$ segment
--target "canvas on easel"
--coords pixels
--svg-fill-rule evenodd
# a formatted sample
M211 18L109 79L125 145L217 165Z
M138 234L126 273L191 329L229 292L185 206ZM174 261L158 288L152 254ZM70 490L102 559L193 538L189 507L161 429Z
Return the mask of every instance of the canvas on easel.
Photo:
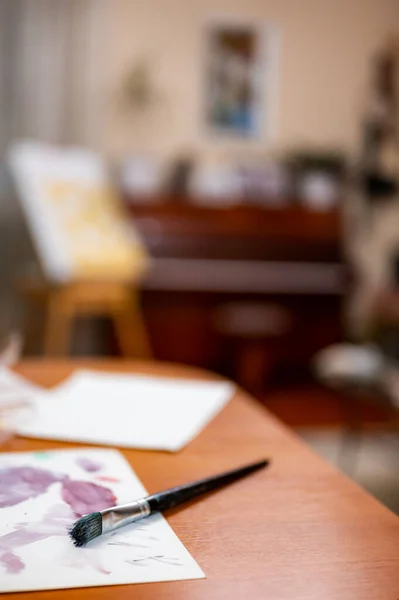
M138 315L137 282L145 272L149 262L146 250L133 224L125 216L120 202L110 183L105 165L100 157L92 152L77 148L64 148L36 142L23 141L14 144L9 153L9 163L20 201L33 241L48 289L45 294L47 305L47 321L44 345L46 354L67 354L70 343L72 320L79 314L107 314L114 322L124 355L148 355L148 351L135 352L138 346L146 347L143 323Z
M10 165L19 196L44 274L51 280L62 281L97 279L129 279L139 276L146 267L148 259L144 246L131 223L127 224L117 198L109 182L106 169L101 158L94 153L76 148L60 148L36 142L21 142L15 144L10 150Z

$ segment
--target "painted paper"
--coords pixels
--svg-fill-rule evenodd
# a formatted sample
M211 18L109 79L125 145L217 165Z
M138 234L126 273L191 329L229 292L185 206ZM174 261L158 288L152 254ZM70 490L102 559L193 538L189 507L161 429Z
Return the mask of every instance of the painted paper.
M0 454L0 592L30 591L203 578L204 574L161 515L155 515L95 539L83 548L75 548L68 534L68 528L82 515L129 502L146 495L146 491L128 464L119 452L112 450L79 449L75 450L28 453Z

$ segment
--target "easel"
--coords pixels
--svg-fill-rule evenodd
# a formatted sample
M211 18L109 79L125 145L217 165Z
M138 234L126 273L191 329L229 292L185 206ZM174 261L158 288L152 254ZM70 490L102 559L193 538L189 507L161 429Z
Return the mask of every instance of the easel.
M147 265L147 252L132 224L128 223L120 200L110 181L107 168L100 156L83 149L53 146L37 142L23 141L15 143L10 152L9 162L35 248L42 276L37 279L24 280L17 286L25 300L39 302L45 309L43 351L45 356L66 356L70 354L74 321L80 316L108 316L113 323L122 354L126 357L148 357L150 352L143 319L140 311L137 282Z
M122 355L126 357L147 358L151 355L146 329L140 307L138 290L129 283L121 282L99 282L93 281L56 285L41 281L25 279L19 283L18 289L26 301L40 303L45 309L43 352L46 357L53 356L61 357L70 355L74 323L79 316L106 316L110 318L113 324Z

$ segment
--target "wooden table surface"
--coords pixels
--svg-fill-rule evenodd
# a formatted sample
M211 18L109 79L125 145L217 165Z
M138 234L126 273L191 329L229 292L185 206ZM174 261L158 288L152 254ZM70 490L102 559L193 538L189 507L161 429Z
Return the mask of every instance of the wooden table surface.
M23 600L86 600L111 598L115 600L209 600L237 599L258 600L399 600L399 519L370 496L316 455L290 431L240 390L218 417L191 443L178 454L127 450L123 453L150 493L264 457L272 458L272 466L202 500L168 515L168 521L208 577L204 580L13 594L3 596ZM32 362L21 363L16 370L37 383L50 386L62 380L77 366L182 377L208 377L207 373L182 366L120 362ZM4 447L3 451L27 451L74 446L70 444L14 438Z

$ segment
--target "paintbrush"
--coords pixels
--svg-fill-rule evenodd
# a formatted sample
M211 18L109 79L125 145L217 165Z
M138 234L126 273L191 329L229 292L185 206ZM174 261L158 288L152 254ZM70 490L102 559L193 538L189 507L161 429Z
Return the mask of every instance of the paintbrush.
M69 534L75 546L80 547L85 545L93 539L104 534L111 532L121 527L149 516L155 512L161 512L179 505L203 494L219 488L269 465L269 460L264 460L210 477L169 489L137 500L131 503L110 508L83 516L69 529Z

